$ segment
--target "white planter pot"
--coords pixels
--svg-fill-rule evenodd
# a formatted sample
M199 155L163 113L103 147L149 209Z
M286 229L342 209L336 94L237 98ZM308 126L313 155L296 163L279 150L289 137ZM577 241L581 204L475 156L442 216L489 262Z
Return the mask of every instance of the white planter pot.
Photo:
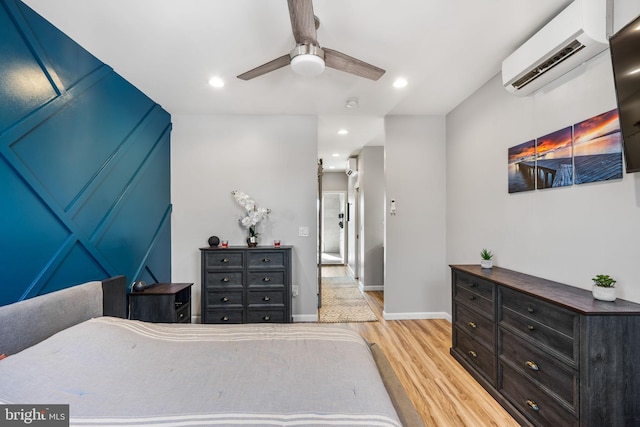
M481 268L486 269L491 269L493 265L493 260L488 260L482 259L481 262Z
M598 300L605 301L616 301L616 287L611 287L607 288L593 285L592 290L593 297Z

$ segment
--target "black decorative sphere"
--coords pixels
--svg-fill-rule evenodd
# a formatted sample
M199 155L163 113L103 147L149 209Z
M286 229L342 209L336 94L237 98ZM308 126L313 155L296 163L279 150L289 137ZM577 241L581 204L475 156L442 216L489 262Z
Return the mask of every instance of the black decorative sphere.
M144 281L136 281L133 285L133 286L132 290L135 292L141 292L145 290L148 286Z
M220 239L216 236L211 236L208 240L210 247L216 247L219 245L220 241Z

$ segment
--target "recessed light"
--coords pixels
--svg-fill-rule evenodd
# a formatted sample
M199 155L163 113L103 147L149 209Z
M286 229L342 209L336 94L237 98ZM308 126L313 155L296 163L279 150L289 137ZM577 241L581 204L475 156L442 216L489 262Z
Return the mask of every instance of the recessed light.
M335 169L335 166L330 166L329 169Z
M334 153L333 152L332 157L339 157L340 156L339 153Z
M344 129L340 129L337 133L340 135L347 135L349 133L348 130Z
M408 85L408 81L406 79L402 78L399 78L395 80L393 84L393 87L398 88L403 88L407 86Z
M224 81L219 77L212 77L209 81L209 85L210 85L215 88L220 88L224 86Z
M346 108L356 108L360 105L359 104L358 98L352 97L348 99L347 98L346 105L345 103Z

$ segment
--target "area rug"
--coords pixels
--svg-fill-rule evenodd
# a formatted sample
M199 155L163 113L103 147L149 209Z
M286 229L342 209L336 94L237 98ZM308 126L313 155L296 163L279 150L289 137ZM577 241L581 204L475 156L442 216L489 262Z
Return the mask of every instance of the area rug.
M328 277L322 279L322 306L319 310L319 323L340 323L377 321L378 319L369 306L354 280L348 277Z

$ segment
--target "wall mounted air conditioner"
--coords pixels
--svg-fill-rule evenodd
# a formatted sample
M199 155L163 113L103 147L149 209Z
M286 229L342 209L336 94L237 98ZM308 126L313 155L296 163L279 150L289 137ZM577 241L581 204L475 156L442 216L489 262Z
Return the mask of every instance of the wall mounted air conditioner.
M610 0L575 0L506 59L502 62L502 78L505 88L511 93L524 96L537 90L588 60L608 47L608 37L611 33L612 15L612 4Z
M347 160L347 164L345 170L345 171L348 176L355 176L357 173L357 158L350 158Z

